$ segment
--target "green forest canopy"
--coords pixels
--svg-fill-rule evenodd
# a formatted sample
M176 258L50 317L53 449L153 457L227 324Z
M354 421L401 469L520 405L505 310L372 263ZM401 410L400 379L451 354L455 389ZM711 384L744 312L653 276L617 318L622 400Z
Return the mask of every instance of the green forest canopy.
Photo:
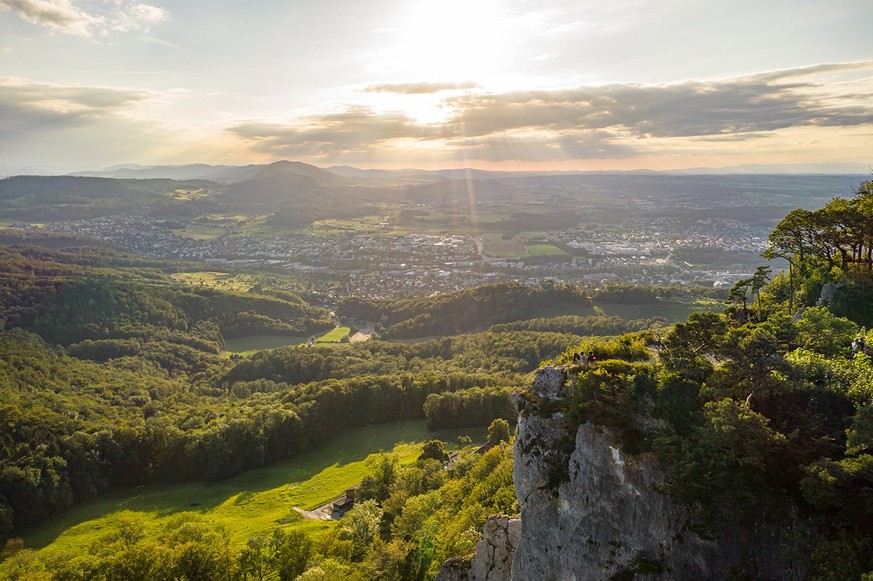
M198 291L169 284L157 265L120 266L114 255L3 248L1 297L6 329L0 337L0 416L7 427L0 451L0 530L3 536L108 488L150 481L226 476L310 449L342 427L427 415L430 422L493 420L470 412L484 407L505 415L504 398L541 360L568 360L572 351L594 349L601 359L595 368L574 378L566 417L603 423L619 430L626 453L653 451L665 472L667 492L699 512L701 532L724 523L745 526L764 515L776 520L795 513L815 524L809 551L811 572L822 579L856 578L873 570L873 428L873 365L856 339L872 340L871 274L872 188L868 181L851 200L836 199L816 212L793 211L774 230L767 255L786 258L791 269L772 278L767 271L732 295L735 303L722 314L697 313L668 334L656 359L651 357L654 335L638 334L611 340L582 339L580 335L518 330L518 326L407 345L378 342L329 348L286 348L234 362L218 356L224 334L255 328L318 326L324 313L297 297ZM197 551L213 551L202 560L251 577L258 559L269 565L272 554L297 555L283 560L360 577L375 572L388 578L430 578L436 558L468 552L488 511L513 511L508 449L499 447L483 469L472 459L463 468L478 479L463 484L424 463L405 476L389 466L374 466L372 486L358 510L364 538L340 532L321 543L282 534L234 549L209 524L184 516L156 545L122 529L87 571L97 575L123 563L181 571ZM468 295L483 325L513 323L509 308L564 293L568 301L587 301L571 289L529 289L509 286L494 292ZM347 302L349 314L407 326L416 333L432 327L410 304ZM450 533L422 536L429 507L448 497L473 503L443 505ZM434 320L449 312L438 300L419 306ZM242 306L252 314L242 322L231 317ZM819 301L826 287L831 301Z

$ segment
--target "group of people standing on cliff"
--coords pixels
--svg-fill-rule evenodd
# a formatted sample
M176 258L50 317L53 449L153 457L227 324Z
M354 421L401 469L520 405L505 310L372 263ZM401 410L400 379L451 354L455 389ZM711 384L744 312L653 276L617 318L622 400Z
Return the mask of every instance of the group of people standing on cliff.
M574 353L572 362L568 369L568 373L577 373L581 371L589 369L590 366L596 363L597 359L592 351L588 351L587 354L583 351L582 353Z

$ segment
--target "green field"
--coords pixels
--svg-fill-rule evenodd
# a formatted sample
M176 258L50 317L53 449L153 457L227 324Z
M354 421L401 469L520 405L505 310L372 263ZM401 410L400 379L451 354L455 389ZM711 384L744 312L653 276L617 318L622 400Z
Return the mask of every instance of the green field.
M332 219L316 221L311 224L307 230L312 233L324 235L331 234L347 233L368 234L376 234L386 232L391 229L387 225L391 215L383 214L382 215L366 216L353 219Z
M498 232L503 230L504 223L511 215L504 210L486 209L476 209L471 211L466 209L460 210L421 209L419 208L395 224L393 231L400 233L424 233L428 234L445 233L477 235L489 232Z
M253 335L230 339L225 340L225 351L228 353L246 356L250 355L258 351L283 347L302 344L306 343L310 337L305 337L281 335L263 334L265 335Z
M316 343L339 343L343 338L348 336L350 332L350 327L338 327L316 338Z
M250 290L255 283L250 277L243 275L236 275L224 272L204 271L199 272L189 272L177 273L170 275L173 280L194 286L200 286L240 292L246 292Z
M561 255L567 256L569 254L552 244L544 243L527 245L526 246L526 251L529 256L538 256Z
M209 196L209 191L204 188L200 188L192 190L181 189L177 189L172 192L167 194L169 197L180 200L191 200L205 198Z
M526 245L522 240L503 240L495 238L490 240L486 238L483 253L496 258L517 258L521 259L532 256L566 256L569 254L552 244L542 243Z
M509 239L504 239L505 233L488 233L482 235L483 245L483 253L488 256L499 258L514 258L521 259L533 256L568 256L566 252L553 244L546 242L542 242L527 244L528 240L535 239L544 240L545 234L541 232L531 232L525 231L516 233Z
M241 545L254 535L269 532L275 528L304 529L315 534L335 526L335 522L303 519L292 507L311 509L342 495L344 490L361 482L367 472L365 461L368 455L390 450L397 454L403 463L413 463L419 454L421 443L434 438L442 439L453 449L458 435L468 435L476 441L485 441L485 427L427 433L424 421L412 420L346 430L316 450L304 453L292 460L218 481L200 482L171 485L150 485L115 492L74 507L62 515L23 532L25 547L39 549L43 557L86 551L91 544L126 520L140 523L148 537L156 537L164 523L181 512L194 512L225 528L234 544Z
M497 258L524 258L528 256L526 247L523 242L516 240L486 240L482 251L485 255Z
M259 334L225 340L225 353L247 356L262 350L272 349L308 343L309 337L279 335L273 334ZM349 336L350 327L339 327L316 337L315 342L321 344L331 344L340 343L344 337Z

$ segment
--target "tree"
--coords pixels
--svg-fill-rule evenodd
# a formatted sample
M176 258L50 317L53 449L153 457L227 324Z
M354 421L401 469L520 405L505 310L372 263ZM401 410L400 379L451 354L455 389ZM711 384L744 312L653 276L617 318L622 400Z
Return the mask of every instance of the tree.
M727 324L725 318L711 312L691 313L686 323L678 323L664 342L666 349L661 354L661 359L668 371L674 371L682 374L686 379L702 382L711 372L713 368L712 362L707 359L706 355L711 352L720 344L727 329Z
M762 307L760 299L760 290L765 287L770 280L771 269L767 266L759 266L756 270L752 278L750 287L751 291L755 296L755 301L757 308L757 317L759 321L762 320Z
M700 524L706 529L713 530L732 521L751 523L761 518L762 512L776 508L775 496L767 494L766 480L768 469L779 456L786 441L783 435L770 427L768 419L754 411L746 403L725 398L704 404L702 423L692 428L690 437L682 439L665 432L655 442L657 456L665 473L669 493L687 505L700 508Z
M712 443L723 452L735 467L749 467L763 470L766 466L768 458L786 442L784 436L770 428L768 419L750 409L748 405L729 399L723 399L716 402L709 402L704 405L704 414L709 423L706 434Z
M356 559L360 559L365 553L367 548L380 532L380 525L383 512L375 500L370 499L355 504L343 518L340 528L340 537L352 541L353 555Z
M366 464L370 471L370 474L364 478L356 495L362 500L373 499L380 503L388 497L392 485L396 481L399 465L399 458L394 454L386 454L382 453L375 457L367 458Z
M831 356L847 352L852 340L857 334L859 330L857 325L847 319L835 316L827 307L808 307L795 324L797 331L797 341L805 347L825 355Z
M873 405L867 405L858 409L854 419L852 427L847 431L847 441L846 446L848 454L856 455L873 451Z
M812 237L812 212L802 209L795 209L788 213L779 223L769 236L769 244L763 255L766 259L783 258L789 262L790 283L793 293L794 287L794 279L797 269L805 267L807 256L811 253ZM793 304L789 307L793 310Z
M506 440L508 442L510 437L509 424L505 419L499 418L493 421L488 428L487 434L488 436L488 442L495 445Z
M419 460L434 459L440 461L444 461L448 460L449 456L442 441L438 440L431 440L422 445L422 453L418 458Z
M292 581L304 572L307 568L312 551L313 543L306 534L301 531L291 531L287 533L276 529L269 544L272 551L272 559L278 571L280 581Z
M257 581L263 581L271 567L271 557L270 544L265 537L259 535L249 539L245 547L240 552L238 559L239 568L245 579L251 578Z
M742 319L745 320L748 315L748 306L747 302L748 298L748 294L754 282L754 278L748 278L737 281L730 290L728 300L733 303L742 305Z
M416 579L419 567L419 560L416 554L416 546L412 543L400 539L396 539L388 543L380 544L370 553L369 562L375 578L386 581L403 581Z

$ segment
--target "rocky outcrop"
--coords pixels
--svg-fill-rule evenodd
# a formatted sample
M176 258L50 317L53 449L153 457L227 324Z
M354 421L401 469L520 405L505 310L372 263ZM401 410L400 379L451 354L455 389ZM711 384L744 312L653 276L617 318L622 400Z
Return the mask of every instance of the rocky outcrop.
M443 564L437 576L435 581L505 581L510 579L511 569L513 558L520 534L520 520L502 516L493 516L488 519L483 530L483 540L478 542L475 554L471 559L451 559Z
M548 367L539 371L529 392L515 396L520 413L516 443L513 476L521 512L521 535L513 560L511 578L519 580L676 579L805 579L803 567L790 559L799 533L791 527L762 524L752 530L726 530L710 541L690 532L691 514L660 491L662 481L651 454L626 455L616 443L620 439L609 429L588 423L577 426L569 424L560 412L566 377L560 368Z

